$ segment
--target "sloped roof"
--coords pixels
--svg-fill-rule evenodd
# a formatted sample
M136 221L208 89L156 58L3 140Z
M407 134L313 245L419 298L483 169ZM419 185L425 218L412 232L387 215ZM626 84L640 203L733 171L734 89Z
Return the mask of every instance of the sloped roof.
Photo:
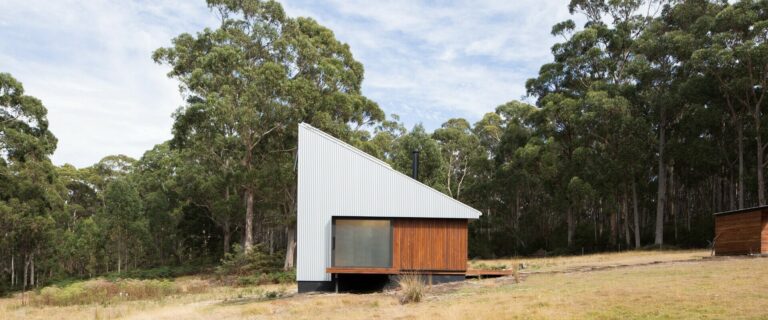
M768 205L762 205L764 206L759 206L755 207L747 208L733 210L714 213L713 215L717 216L721 216L735 214L750 212L763 210L768 209Z
M481 212L394 169L388 164L306 123L300 123L299 128L299 181L300 197L311 197L312 206L317 210L334 216L405 217L443 218L478 219Z

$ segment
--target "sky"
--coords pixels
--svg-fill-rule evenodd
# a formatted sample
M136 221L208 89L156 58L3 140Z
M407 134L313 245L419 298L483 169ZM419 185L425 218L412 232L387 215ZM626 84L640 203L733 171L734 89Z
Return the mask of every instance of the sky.
M168 66L154 64L150 54L157 48L169 46L172 38L184 32L194 33L206 27L216 28L217 20L202 0L56 0L2 0L0 4L0 72L8 72L24 85L26 94L39 98L47 108L51 130L58 139L58 147L51 160L58 165L69 163L79 167L89 166L107 155L122 154L138 158L147 150L171 137L172 113L183 104L176 80L167 78ZM332 30L340 41L348 43L356 59L365 65L364 95L376 102L388 115L397 113L408 128L420 122L431 131L450 118L462 117L474 122L503 103L513 100L525 100L525 80L536 75L540 66L552 60L550 48L558 39L550 35L551 25L570 18L566 1L530 0L425 1L421 0L361 1L355 0L281 0L289 16L310 16Z

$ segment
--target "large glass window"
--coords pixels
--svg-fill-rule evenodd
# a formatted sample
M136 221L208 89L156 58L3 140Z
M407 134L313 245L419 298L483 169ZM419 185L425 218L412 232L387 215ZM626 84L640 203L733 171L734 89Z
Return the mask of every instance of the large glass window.
M333 238L334 242L333 253L333 266L340 267L391 267L392 255L392 240L391 221L387 219L363 219L335 218L333 226Z

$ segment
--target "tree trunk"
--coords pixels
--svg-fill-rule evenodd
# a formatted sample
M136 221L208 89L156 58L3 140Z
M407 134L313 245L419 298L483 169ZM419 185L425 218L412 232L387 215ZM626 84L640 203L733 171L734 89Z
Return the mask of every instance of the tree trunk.
M668 170L670 179L669 184L669 190L670 200L669 198L670 206L670 214L673 218L673 222L674 236L675 243L677 243L678 236L677 229L677 211L676 204L677 198L675 181L674 176L674 167L670 166Z
M620 208L610 208L609 221L610 231L609 238L610 236L609 242L612 247L615 247L617 243L617 217L618 216L616 212Z
M659 148L658 171L657 207L656 214L655 237L654 245L663 245L663 235L664 211L666 203L666 175L664 157L666 138L666 121L664 111L662 107L661 122L659 129Z
M626 188L624 188L625 193L622 200L623 205L622 206L622 215L624 234L625 242L628 249L631 245L631 238L629 228L629 206L628 202L629 202L628 196L626 193Z
M250 252L253 248L253 228L254 206L254 198L253 189L249 188L245 190L246 196L246 214L244 236L244 248L245 252Z
M594 243L597 243L598 241L598 231L597 216L599 212L600 211L597 211L593 210L593 229L594 239Z
M117 253L118 257L117 270L118 274L120 274L122 270L122 247L121 242L118 242L118 248Z
M286 227L287 244L285 260L283 269L286 271L290 270L294 268L294 264L296 244L296 231L294 227Z
M638 201L635 181L633 178L632 185L633 209L634 230L635 244L635 248L639 249L641 247L640 230L639 216L638 207Z
M28 279L28 273L30 261L28 254L25 258L25 260L23 268L23 275L22 292L25 292L27 287ZM23 301L23 297L22 295L22 299Z
M736 210L736 206L737 188L736 184L734 181L732 169L731 171L729 167L728 173L728 177L727 182L728 188L727 193L728 191L729 206L729 210Z
M229 219L226 219L222 226L223 236L223 251L225 254L228 253L231 247L231 230L230 223Z
M34 256L34 252L30 257L30 286L33 287L35 286L35 273Z
M567 245L569 248L573 246L573 241L575 230L575 223L573 215L572 209L569 205L566 212L567 218Z
M267 229L269 248L269 254L272 255L274 254L274 246L275 242L274 240L274 236L273 227L272 229L271 227Z
M742 209L745 207L744 200L744 194L745 190L744 183L744 162L743 127L741 121L737 121L737 134L738 138L737 147L739 167L738 170L737 198L738 204L738 209Z
M761 119L758 106L757 112L754 117L755 123L755 136L757 147L757 173L758 193L758 197L759 205L761 206L766 204L765 184L764 173L764 156L762 139L761 134Z
M11 258L11 287L14 287L15 285L15 257L12 253Z

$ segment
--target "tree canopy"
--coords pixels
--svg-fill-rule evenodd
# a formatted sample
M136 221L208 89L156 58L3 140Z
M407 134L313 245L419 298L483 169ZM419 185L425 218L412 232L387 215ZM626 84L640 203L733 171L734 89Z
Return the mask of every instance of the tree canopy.
M393 168L410 175L413 151L420 152L419 181L484 212L480 219L470 224L470 256L493 257L526 254L592 252L657 246L704 247L714 238L712 213L766 204L765 174L768 134L765 129L766 88L768 76L768 4L764 1L640 1L572 0L567 7L576 18L555 24L550 31L560 41L551 48L552 59L526 82L527 101L508 101L475 120L449 118L432 131L421 124L404 124L397 115L386 116L382 109L362 93L364 69L348 45L338 40L332 31L309 17L289 17L278 2L257 0L207 0L219 26L177 36L150 57L169 70L168 76L178 81L184 102L173 115L172 139L160 143L136 159L123 155L108 155L90 167L54 166L49 159L58 142L49 129L44 103L26 93L20 82L5 72L0 77L0 290L21 290L63 278L93 276L163 267L232 265L258 256L260 270L293 269L296 241L296 156L298 123L307 122L391 164Z

